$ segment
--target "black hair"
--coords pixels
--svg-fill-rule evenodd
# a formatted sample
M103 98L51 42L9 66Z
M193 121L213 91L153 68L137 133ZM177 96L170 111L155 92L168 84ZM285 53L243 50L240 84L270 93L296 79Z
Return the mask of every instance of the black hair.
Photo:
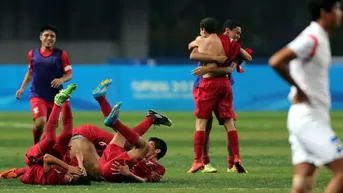
M337 2L340 2L340 0L309 0L308 3L308 10L312 21L315 21L319 19L320 17L321 10L323 10L327 12L331 12L333 7L334 7Z
M86 176L82 176L76 177L74 176L72 179L67 185L72 185L70 186L79 185L91 185L90 179Z
M200 23L200 27L201 29L205 29L206 32L210 34L216 33L218 29L218 22L213 18L208 17L203 19L202 19Z
M41 28L40 33L44 33L43 32L48 30L53 31L56 35L58 32L58 31L56 27L50 24L48 25L46 25Z
M223 25L222 28L222 29L225 33L225 29L228 28L231 30L235 29L237 27L241 27L241 24L238 20L234 19L228 19L230 20L226 20Z
M159 138L155 137L151 137L149 140L149 141L153 141L155 144L155 149L159 149L160 151L157 155L157 159L162 159L160 158L164 157L167 152L167 145L165 141Z

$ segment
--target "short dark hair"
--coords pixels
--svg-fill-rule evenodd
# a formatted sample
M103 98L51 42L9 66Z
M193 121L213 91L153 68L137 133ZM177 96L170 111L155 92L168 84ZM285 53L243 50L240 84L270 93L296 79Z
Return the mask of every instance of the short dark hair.
M321 10L323 10L327 12L331 12L332 10L332 9L337 2L340 2L340 0L309 0L308 3L308 10L312 21L315 21L319 19L320 18L320 14Z
M56 35L58 32L58 31L56 27L50 24L48 25L46 25L41 28L40 33L43 33L45 31L50 30L54 32Z
M155 137L151 137L149 140L149 141L153 141L155 144L155 149L159 149L160 151L157 155L157 159L162 159L160 158L164 157L167 152L167 145L165 141L159 138Z
M91 185L90 179L86 176L81 176L77 177L73 177L72 180L66 185L72 185L70 186L77 185Z
M205 29L206 32L210 34L216 33L218 29L218 22L213 18L208 17L203 19L202 19L200 23L200 27L201 29Z
M231 30L235 29L237 27L241 27L241 24L238 20L234 19L228 19L230 20L226 20L223 25L222 28L222 29L224 32L226 28L229 28Z

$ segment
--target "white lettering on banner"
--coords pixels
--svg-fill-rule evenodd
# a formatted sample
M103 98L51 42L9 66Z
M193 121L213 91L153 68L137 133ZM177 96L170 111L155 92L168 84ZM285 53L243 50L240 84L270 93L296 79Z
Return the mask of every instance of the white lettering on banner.
M136 99L191 99L192 97L192 93L193 81L186 81L184 80L178 81L146 80L143 80L139 81L132 81L131 83L131 87L132 97Z

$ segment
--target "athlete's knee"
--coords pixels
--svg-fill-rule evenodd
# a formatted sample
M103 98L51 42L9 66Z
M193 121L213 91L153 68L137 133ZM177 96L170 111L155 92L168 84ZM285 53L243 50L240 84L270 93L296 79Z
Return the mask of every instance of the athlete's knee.
M293 189L292 193L310 193L312 191L314 184L314 180L315 182L314 176L295 175L294 175L293 178L293 182L292 189Z
M43 130L45 126L46 122L46 118L44 117L39 117L34 120L34 124L36 128L36 129L41 130Z
M226 119L222 122L224 122L224 126L227 132L231 131L236 130L235 124L233 119Z
M206 119L196 118L196 131L206 131L208 125L206 124L208 124L208 120Z

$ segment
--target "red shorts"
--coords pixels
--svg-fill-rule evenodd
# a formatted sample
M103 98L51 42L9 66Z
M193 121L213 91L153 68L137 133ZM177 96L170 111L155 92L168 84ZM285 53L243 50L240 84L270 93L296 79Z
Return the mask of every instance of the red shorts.
M48 118L54 105L54 102L48 102L42 99L37 97L34 97L30 99L30 102L33 119L35 119L39 117L46 117Z
M232 88L230 82L226 77L221 77L219 78L203 78L199 86L197 96L196 104L196 108L194 114L197 117L203 119L212 119L212 112L214 112L219 122L226 119L235 119L235 114L233 110L233 97Z
M198 96L198 88L193 87L192 92L193 97L195 104Z
M93 143L96 149L99 150L104 150L109 143L110 143L114 135L115 134L113 134L98 127L94 125L89 124L85 124L73 129L73 136L78 135L80 135L87 139L92 143Z
M122 162L122 164L125 160L130 166L130 162L132 163L136 163L135 159L130 158L128 154L123 147L121 147L115 144L109 144L101 157L99 161L99 169L101 174L105 179L108 182L122 182L126 180L124 175L117 175L112 174L112 170L111 170L113 162L115 161Z

